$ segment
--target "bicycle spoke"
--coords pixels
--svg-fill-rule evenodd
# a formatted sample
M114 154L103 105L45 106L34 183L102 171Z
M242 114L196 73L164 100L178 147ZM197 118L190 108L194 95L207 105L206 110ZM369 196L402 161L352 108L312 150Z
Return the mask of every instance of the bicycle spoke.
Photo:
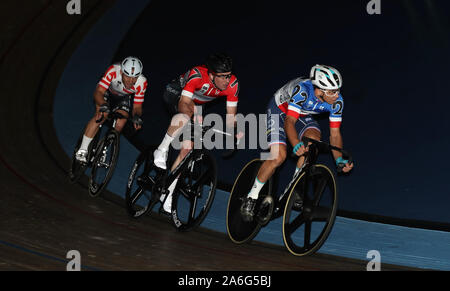
M145 188L151 188L154 184L155 186L155 181L156 181L154 177L149 176L145 174L142 175L136 178L136 185L137 183L138 187Z
M310 200L309 197L308 193L309 189L309 185L308 185L309 183L307 175L306 174L303 180L302 190L304 198L303 196L303 198L305 202Z
M197 197L194 197L194 198L190 206L189 217L189 222L195 218L195 215L197 203Z
M319 206L315 208L311 218L312 218L312 221L327 222L330 216L332 208L328 207Z
M209 171L206 170L205 172L200 175L200 176L194 184L192 188L195 189L196 189L200 186L203 185L206 180L206 179L210 177L210 175Z
M192 198L190 193L185 189L182 188L184 187L179 187L179 189L178 189L183 196L190 202L191 202Z
M324 192L325 188L327 184L327 180L326 177L324 177L318 181L318 185L315 188L313 200L313 204L314 206L318 206Z
M184 161L188 164L181 168L182 171L175 174L180 174L179 181L174 193L174 198L173 202L177 211L173 212L172 220L177 229L181 231L191 230L201 224L210 208L215 191L215 179L217 171L215 163L211 156L206 153L194 152L194 154L189 156L189 160ZM205 193L205 186L210 186L212 191Z
M148 194L144 191L142 187L139 187L133 194L132 204L135 204L138 199L143 195L149 200L150 200L150 198Z
M288 235L290 236L293 233L301 226L307 221L302 212L299 216L298 216L290 223L286 226L286 230Z
M311 221L307 221L305 225L304 240L304 246L305 248L309 248L310 247L311 231Z

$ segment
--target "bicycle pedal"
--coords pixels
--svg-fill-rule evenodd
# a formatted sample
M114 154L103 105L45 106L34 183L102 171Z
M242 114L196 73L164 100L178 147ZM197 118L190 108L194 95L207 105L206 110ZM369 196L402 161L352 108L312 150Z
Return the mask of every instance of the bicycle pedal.
M150 178L147 176L146 175L142 176L137 177L137 179L136 179L138 184L148 184L150 182Z
M100 163L97 164L97 167L104 168L106 169L109 168L109 164L100 162Z
M272 196L268 195L269 196L266 196L263 200L261 204L262 206L265 205L269 205L273 204L274 200L273 200Z
M266 196L261 203L257 216L260 224L264 225L269 221L272 216L274 205L274 201L272 197L270 196Z
M297 211L301 211L303 208L303 201L300 197L300 199L296 199L293 204L293 207L292 208Z

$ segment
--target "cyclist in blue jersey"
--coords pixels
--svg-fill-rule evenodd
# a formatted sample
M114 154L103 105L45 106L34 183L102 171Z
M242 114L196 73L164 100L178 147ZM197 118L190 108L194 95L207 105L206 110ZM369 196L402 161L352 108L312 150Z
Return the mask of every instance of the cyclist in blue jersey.
M325 113L329 113L330 137L330 144L337 147L343 148L343 141L340 129L344 104L340 89L342 85L342 78L340 73L333 67L322 65L314 65L310 72L310 79L300 77L290 81L277 91L269 103L267 111L267 133L270 150L270 159L265 160L258 172L252 187L241 207L242 216L250 217L254 216L254 208L260 191L278 167L285 161L287 153L287 139L293 148L293 152L299 157L296 172L302 167L304 160L303 155L307 149L300 139L304 136L318 140L322 139L319 125L312 115ZM349 172L353 167L353 163L344 160L340 152L332 151L337 167L341 168L343 172Z

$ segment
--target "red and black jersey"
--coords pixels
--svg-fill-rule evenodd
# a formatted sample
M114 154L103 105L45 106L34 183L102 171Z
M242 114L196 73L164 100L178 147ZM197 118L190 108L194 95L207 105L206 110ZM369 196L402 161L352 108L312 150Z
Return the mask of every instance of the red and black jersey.
M201 66L197 66L193 68L180 77L183 90L181 94L192 99L197 104L204 104L221 97L226 97L227 102L227 106L235 107L238 103L239 83L235 75L232 75L228 87L222 91L216 88L210 80L207 67L203 65Z

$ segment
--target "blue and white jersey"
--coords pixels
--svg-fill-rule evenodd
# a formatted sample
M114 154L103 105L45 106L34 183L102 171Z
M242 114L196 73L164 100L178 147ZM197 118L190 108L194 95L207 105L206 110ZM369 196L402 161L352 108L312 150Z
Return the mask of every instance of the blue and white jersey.
M332 104L320 101L314 94L314 88L311 80L300 77L290 81L276 92L274 97L277 105L283 112L297 119L301 116L305 116L315 114L329 113L330 128L338 128L341 126L344 103L342 95L339 93L338 99Z

